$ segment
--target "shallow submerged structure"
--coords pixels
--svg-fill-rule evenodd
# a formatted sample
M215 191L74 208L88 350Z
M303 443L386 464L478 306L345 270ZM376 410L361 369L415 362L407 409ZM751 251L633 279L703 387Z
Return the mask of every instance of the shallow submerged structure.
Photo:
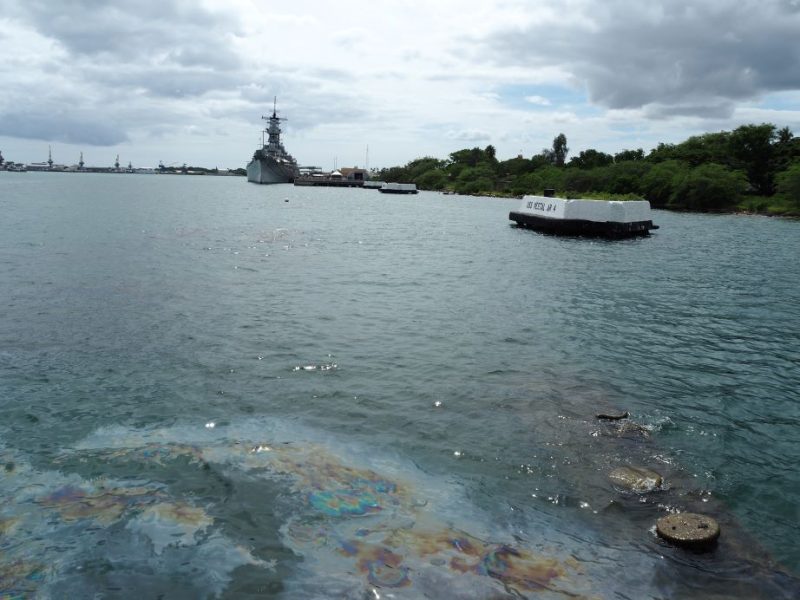
M519 210L509 213L509 219L521 226L552 234L593 236L598 237L619 238L648 235L650 231L658 228L652 221L649 201L614 201L579 199L564 199L554 197L554 190L545 190L545 196L524 195Z
M149 427L102 426L49 459L32 462L26 454L0 444L0 598L84 598L119 592L115 597L216 598L250 596L249 589L270 590L269 597L316 599L342 598L447 599L679 598L796 598L797 581L768 564L743 558L731 526L714 555L697 558L658 543L655 531L637 530L642 550L632 552L623 545L627 504L660 506L659 513L676 508L664 495L643 504L641 495L601 508L602 499L580 505L582 516L574 518L532 506L536 493L523 505L513 505L504 491L486 511L463 484L422 470L404 457L286 420L254 418L221 423L201 422ZM723 573L746 572L747 583L736 578L708 578L710 564ZM610 538L598 525L609 519L615 524ZM567 499L559 495L546 500L551 508Z

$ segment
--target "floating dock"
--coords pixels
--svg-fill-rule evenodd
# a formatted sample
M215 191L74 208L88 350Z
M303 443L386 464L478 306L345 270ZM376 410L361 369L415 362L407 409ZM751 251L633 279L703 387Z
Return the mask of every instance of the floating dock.
M403 194L417 194L418 192L416 184L412 183L387 183L379 188L380 193Z

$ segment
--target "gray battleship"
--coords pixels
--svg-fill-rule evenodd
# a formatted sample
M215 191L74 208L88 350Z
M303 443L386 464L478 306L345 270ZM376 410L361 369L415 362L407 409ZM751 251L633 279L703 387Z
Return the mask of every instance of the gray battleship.
M249 182L264 184L281 183L292 183L299 174L297 162L285 149L280 140L280 123L282 119L277 116L275 98L272 116L261 118L269 121L269 125L266 131L268 135L267 143L263 144L263 133L262 137L262 147L256 150L252 159L247 166L247 178Z

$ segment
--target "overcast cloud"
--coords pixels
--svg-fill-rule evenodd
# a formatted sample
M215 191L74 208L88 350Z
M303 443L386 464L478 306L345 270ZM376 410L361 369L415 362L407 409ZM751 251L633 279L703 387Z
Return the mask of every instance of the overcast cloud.
M800 131L800 0L671 0L541 1L533 0L343 1L333 5L313 0L278 3L249 0L147 0L120 4L89 0L0 0L0 148L7 159L27 162L46 159L47 145L52 144L56 161L72 164L82 150L90 164L110 164L117 153L139 166L154 166L158 161L226 167L244 166L260 139L261 116L270 113L274 95L284 118L284 143L303 165L364 164L368 145L371 166L397 165L424 154L442 157L464 146L495 144L500 158L536 154L563 131L573 152L592 147L610 152L682 140L695 133L730 129L747 122L770 122Z

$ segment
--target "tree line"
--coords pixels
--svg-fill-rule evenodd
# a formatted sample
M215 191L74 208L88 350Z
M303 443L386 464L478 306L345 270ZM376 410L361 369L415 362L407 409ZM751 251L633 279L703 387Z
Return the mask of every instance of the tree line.
M733 130L693 136L678 144L661 144L646 154L642 149L624 150L612 155L593 149L583 150L570 158L566 136L562 133L555 137L551 147L530 158L518 157L502 161L497 159L495 147L463 149L452 153L445 160L429 157L415 159L403 166L382 169L377 174L379 179L389 182L414 182L420 189L445 191L473 195L519 196L526 194L541 194L545 188L554 188L560 196L623 199L646 198L653 207L703 211L727 211L738 210L776 214L800 214L800 140L786 127L779 129L773 124L749 124Z

